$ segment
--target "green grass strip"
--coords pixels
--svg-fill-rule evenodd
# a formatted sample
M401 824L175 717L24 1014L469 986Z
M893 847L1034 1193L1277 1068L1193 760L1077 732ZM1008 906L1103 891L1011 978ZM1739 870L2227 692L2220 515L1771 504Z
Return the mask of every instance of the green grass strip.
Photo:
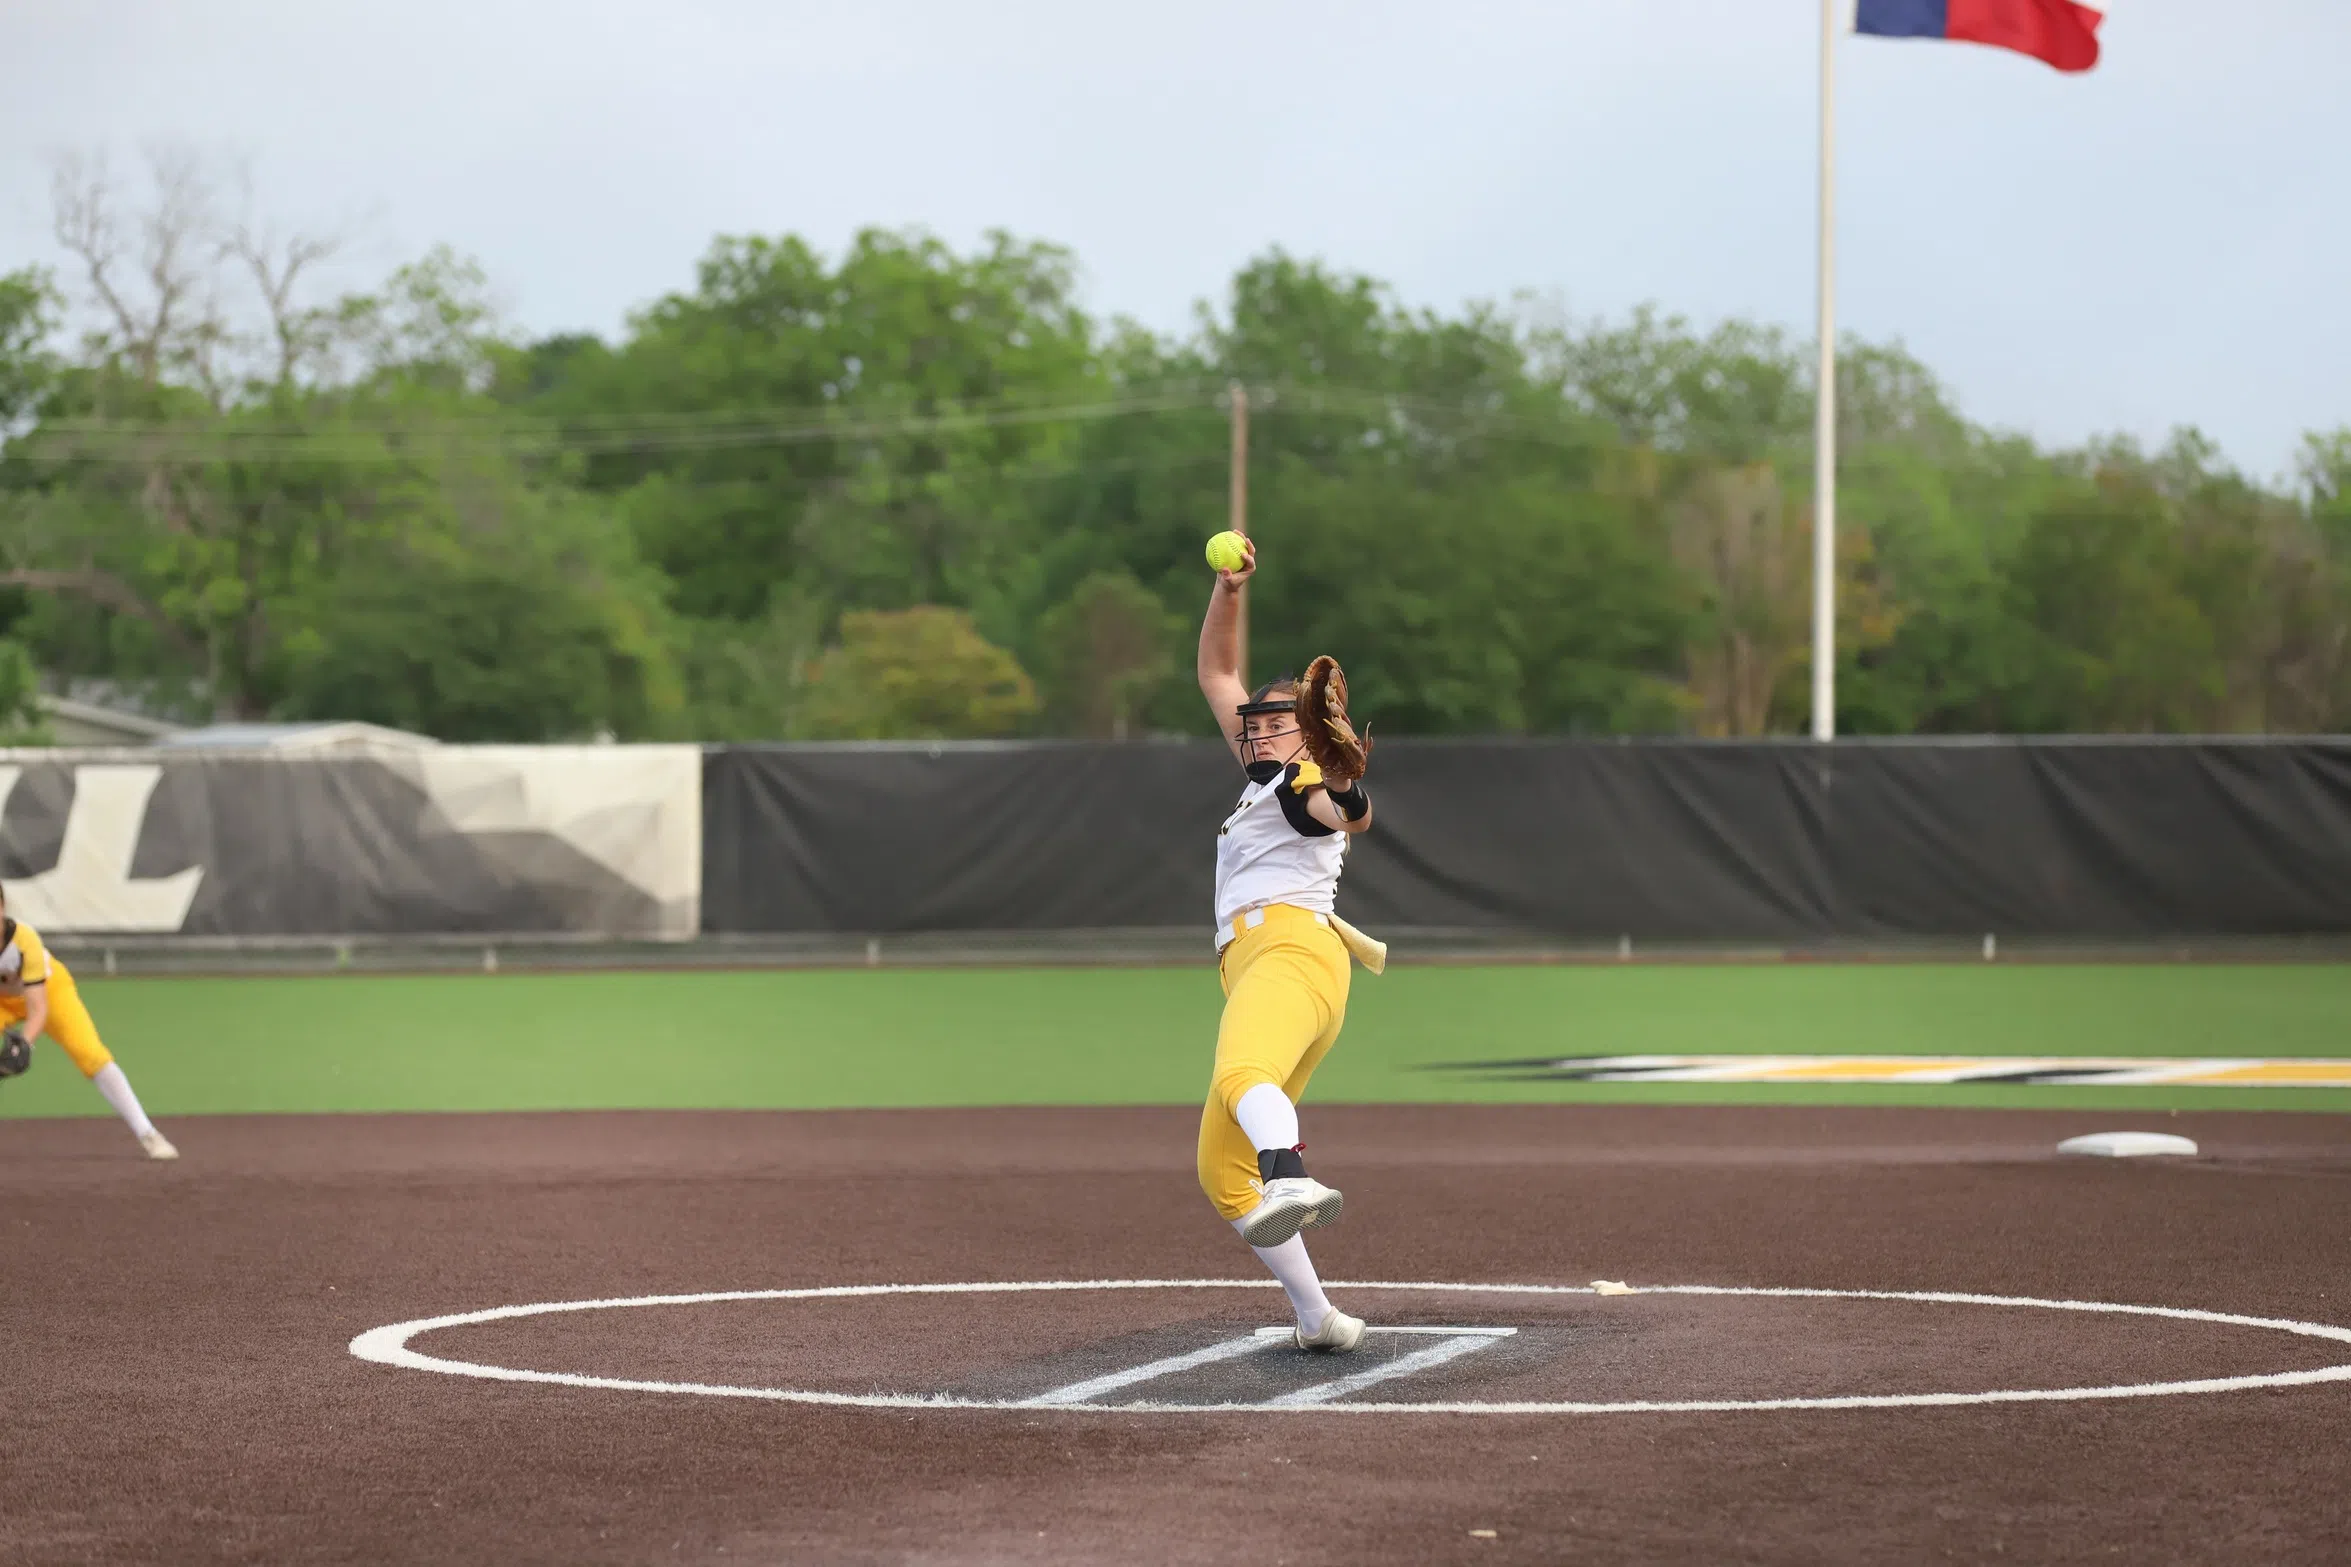
M1207 1081L1221 996L1212 969L909 969L432 977L99 979L83 986L103 1032L155 1113L1122 1104L1195 1102ZM1585 1084L1499 1080L1456 1070L1462 1063L1533 1055L1733 1052L2292 1056L2351 1054L2351 965L2079 966L1995 965L1637 965L1622 967L1408 967L1375 979L1358 971L1347 1031L1312 1089L1321 1102L1677 1102L2351 1110L2351 1090L1977 1086ZM0 1085L0 1118L106 1113L58 1050L44 1045L30 1074Z

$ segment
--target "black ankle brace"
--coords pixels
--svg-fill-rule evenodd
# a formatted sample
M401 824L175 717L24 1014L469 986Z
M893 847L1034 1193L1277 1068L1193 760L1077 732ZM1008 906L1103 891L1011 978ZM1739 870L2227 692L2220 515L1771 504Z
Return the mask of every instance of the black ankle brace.
M1306 1173L1302 1158L1302 1144L1295 1148L1260 1151L1257 1156L1262 1181L1269 1182L1277 1179L1303 1177Z

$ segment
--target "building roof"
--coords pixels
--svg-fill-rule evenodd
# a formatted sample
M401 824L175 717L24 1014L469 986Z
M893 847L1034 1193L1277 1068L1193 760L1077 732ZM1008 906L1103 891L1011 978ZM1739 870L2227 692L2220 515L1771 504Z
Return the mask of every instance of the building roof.
M426 735L360 722L315 722L311 723L224 723L173 732L156 740L157 746L174 749L298 751L392 749L409 749L434 746L440 743Z
M38 698L38 709L65 745L141 745L153 743L183 732L184 726L118 708L65 698L44 695Z

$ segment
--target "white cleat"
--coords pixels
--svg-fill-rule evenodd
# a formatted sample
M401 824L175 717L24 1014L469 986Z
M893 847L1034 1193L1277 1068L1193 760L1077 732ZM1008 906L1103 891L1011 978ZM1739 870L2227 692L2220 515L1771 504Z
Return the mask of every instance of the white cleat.
M1353 1351L1361 1345L1366 1329L1364 1321L1345 1314L1334 1307L1329 1310L1316 1331L1310 1335L1301 1328L1294 1329L1295 1344L1303 1351L1323 1353L1344 1353Z
M149 1160L164 1161L177 1160L180 1156L175 1146L159 1131L152 1131L139 1137L139 1141Z
M1243 1218L1240 1234L1253 1247L1268 1248L1281 1245L1303 1229L1336 1225L1343 1211L1343 1194L1307 1176L1279 1178L1264 1185L1260 1204Z

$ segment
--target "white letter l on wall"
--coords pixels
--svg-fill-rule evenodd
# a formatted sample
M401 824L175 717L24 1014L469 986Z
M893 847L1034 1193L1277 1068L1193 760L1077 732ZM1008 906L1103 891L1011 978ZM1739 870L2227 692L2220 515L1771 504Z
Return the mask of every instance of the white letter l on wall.
M199 865L163 878L132 880L130 872L149 800L161 778L160 765L89 765L75 768L75 792L55 867L46 872L7 883L9 912L45 932L176 932L181 929L205 872ZM3 814L23 769L0 765L0 810Z

